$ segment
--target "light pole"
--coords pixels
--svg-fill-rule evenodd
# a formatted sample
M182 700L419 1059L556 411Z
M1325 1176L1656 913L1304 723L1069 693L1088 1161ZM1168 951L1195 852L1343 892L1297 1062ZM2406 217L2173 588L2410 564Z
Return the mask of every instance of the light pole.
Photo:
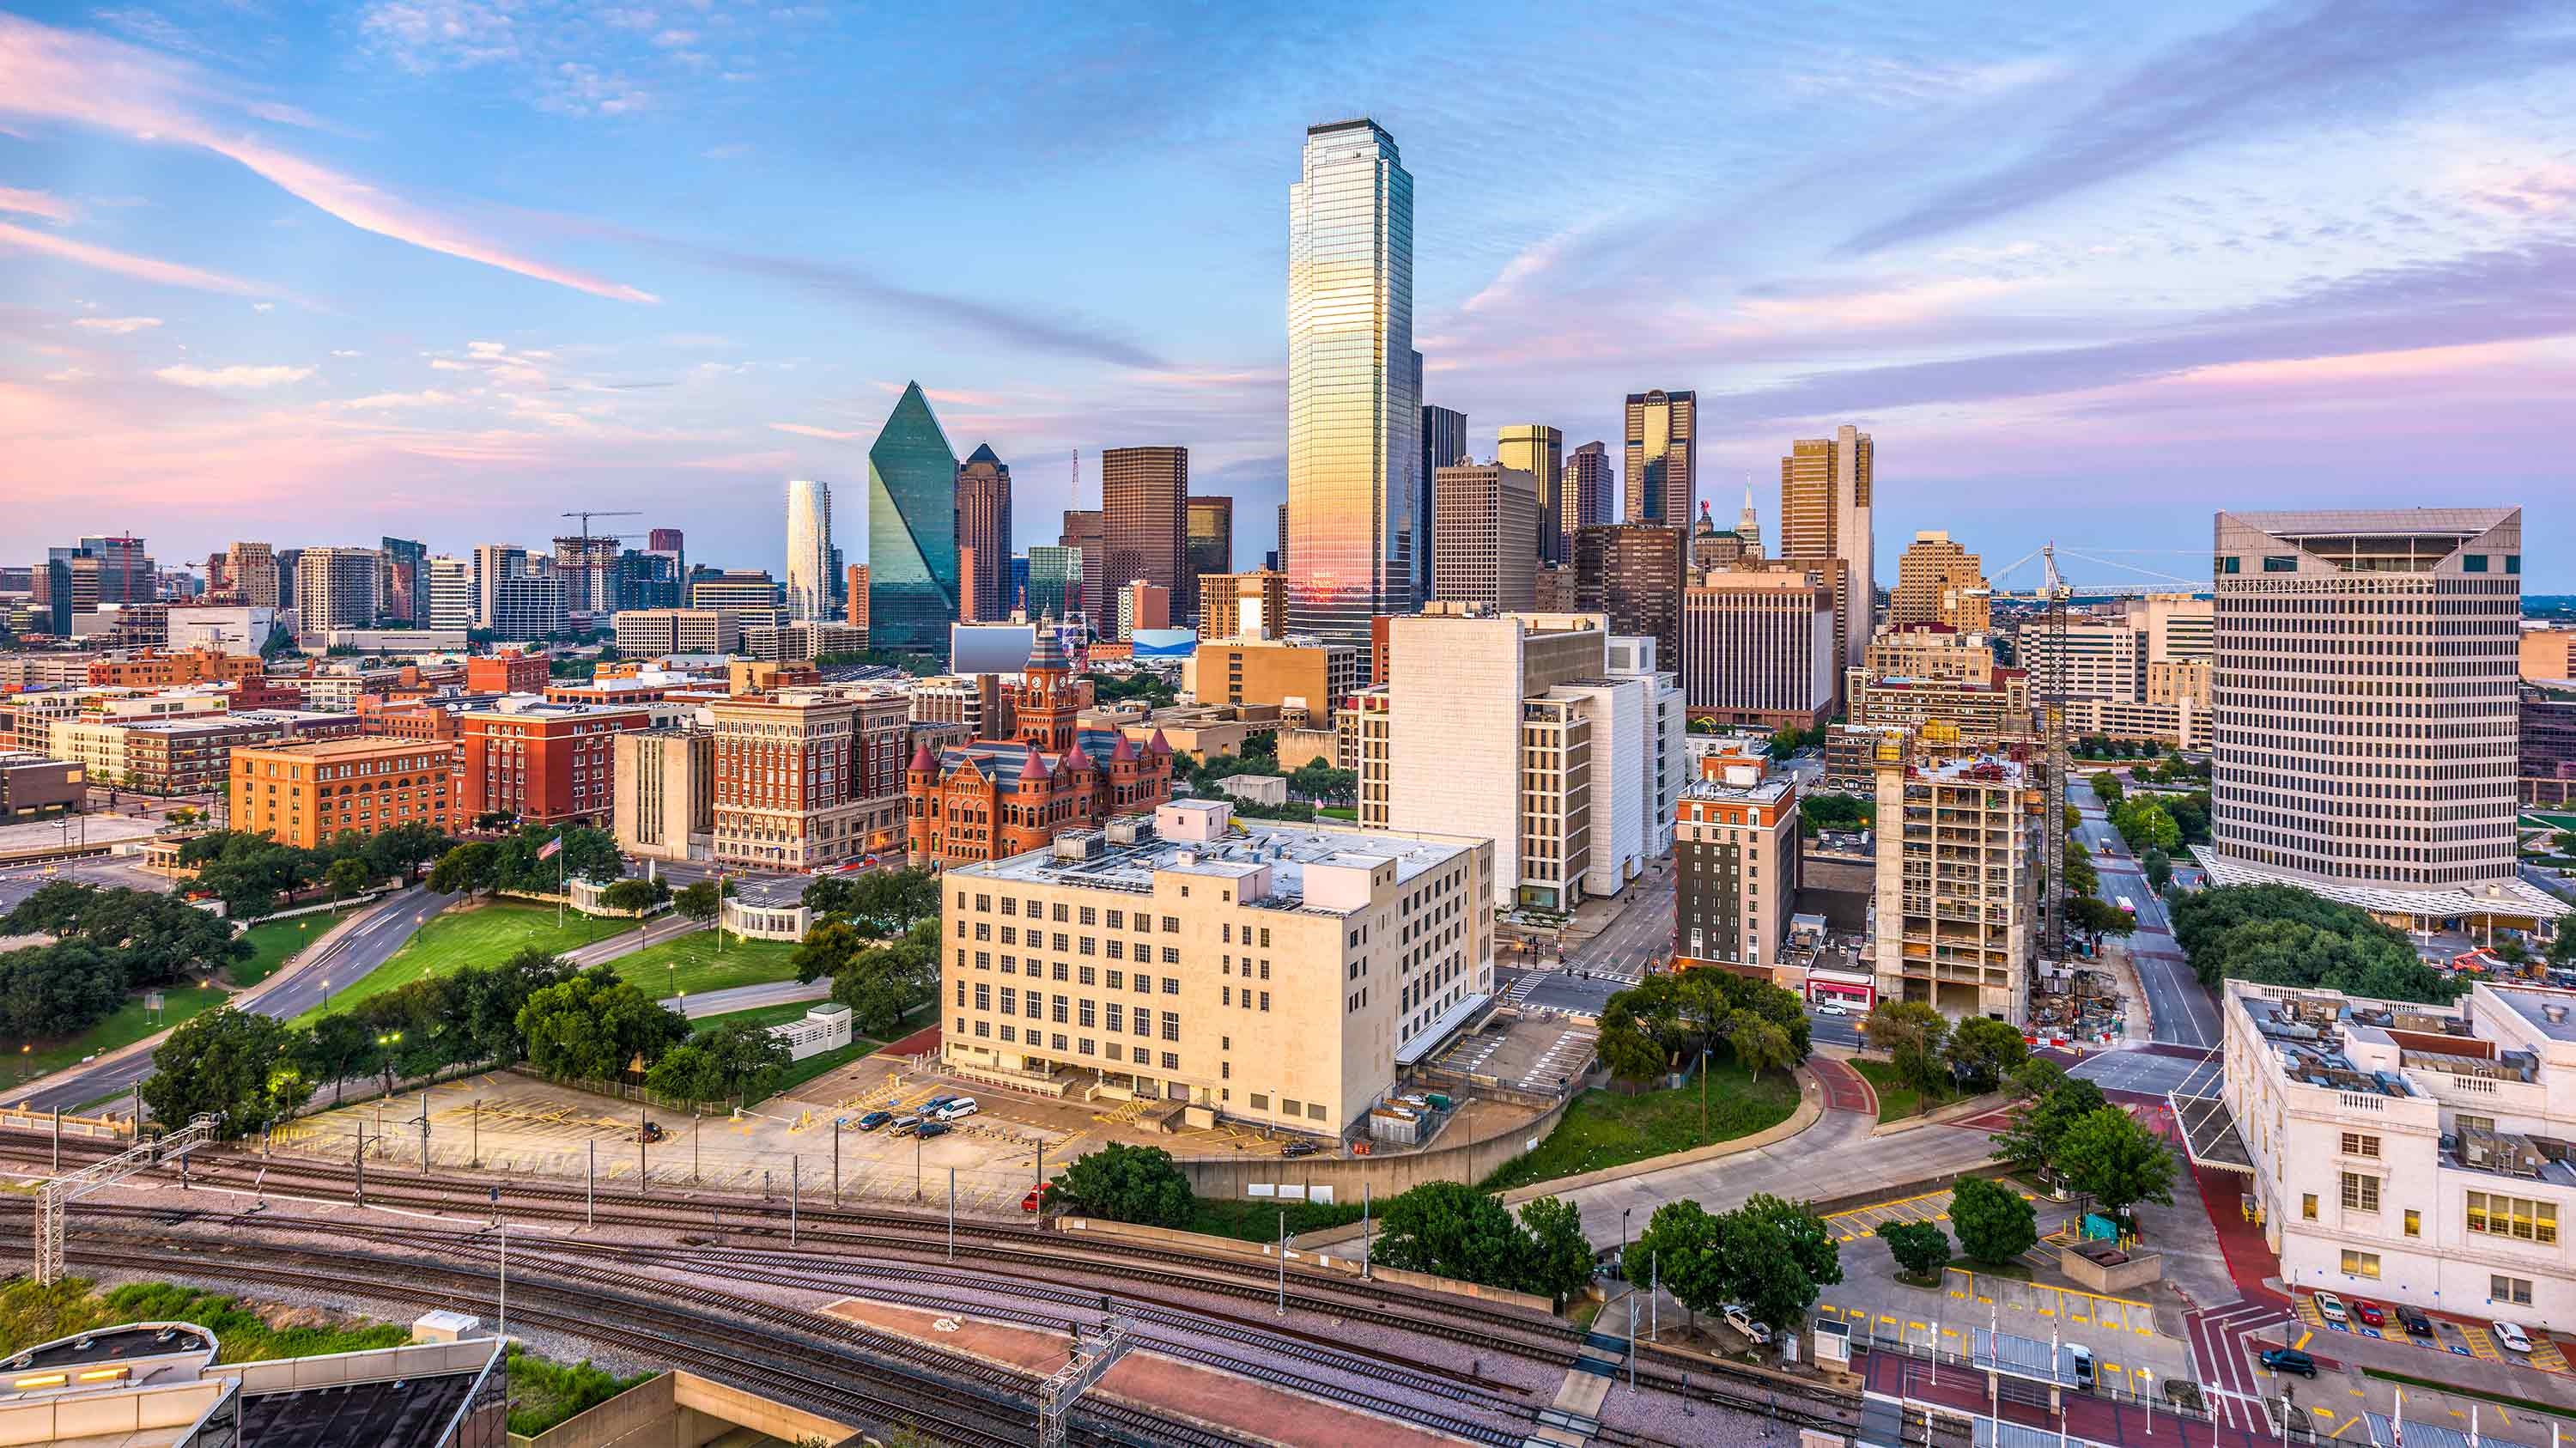
M401 1032L395 1031L377 1037L383 1074L385 1095L389 1097L392 1087L392 1070L391 1047L398 1045L401 1039Z

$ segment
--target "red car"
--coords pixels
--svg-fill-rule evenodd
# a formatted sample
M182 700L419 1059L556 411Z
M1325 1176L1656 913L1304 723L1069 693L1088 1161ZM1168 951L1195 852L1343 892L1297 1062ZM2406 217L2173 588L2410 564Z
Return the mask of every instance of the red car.
M2386 1322L2385 1313L2379 1305L2369 1300L2355 1299L2350 1305L2354 1314L2364 1325L2376 1328L2384 1327Z
M1043 1195L1052 1185L1051 1180L1033 1188L1025 1194L1021 1205L1023 1211L1033 1213L1039 1210Z

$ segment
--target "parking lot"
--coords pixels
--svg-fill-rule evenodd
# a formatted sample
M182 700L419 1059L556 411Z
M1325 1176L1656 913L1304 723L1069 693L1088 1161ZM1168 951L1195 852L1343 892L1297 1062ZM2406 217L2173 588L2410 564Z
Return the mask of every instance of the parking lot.
M2384 1325L2373 1326L2360 1319L2359 1304L2366 1299L2353 1295L2338 1295L2346 1308L2345 1319L2338 1323L2325 1318L2313 1293L2302 1291L2294 1297L2297 1315L2307 1331L2292 1344L2334 1356L2330 1338L2321 1346L2315 1335L2322 1332L2348 1333L2371 1339L2403 1343L2488 1362L2522 1365L2562 1375L2574 1372L2559 1341L2544 1331L2526 1331L2532 1350L2526 1355L2506 1351L2486 1325L2440 1315L2426 1315L2433 1332L2432 1341L2409 1335L2400 1324L2394 1308L2382 1302Z
M1581 1073L1592 1059L1599 1034L1590 1018L1535 1011L1516 1020L1499 1017L1484 1030L1461 1038L1433 1058L1433 1065L1532 1091L1555 1092Z

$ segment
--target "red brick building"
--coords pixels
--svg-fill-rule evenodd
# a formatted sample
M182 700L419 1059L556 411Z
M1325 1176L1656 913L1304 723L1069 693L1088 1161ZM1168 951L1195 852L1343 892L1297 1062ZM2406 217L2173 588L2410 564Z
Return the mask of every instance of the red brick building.
M607 825L612 814L612 734L651 727L650 714L643 709L610 709L558 704L537 704L517 711L471 710L461 716L463 811L467 819L487 813L513 813L521 823Z
M467 659L465 667L465 688L471 693L540 693L545 689L549 676L549 661L542 655L508 652Z
M455 712L413 700L385 698L373 695L361 695L356 704L359 734L430 742L452 742L460 736Z
M1092 701L1090 687L1070 679L1070 664L1052 629L1042 629L1020 685L1010 691L1017 723L1016 739L977 739L934 754L926 743L915 752L907 771L908 858L912 864L940 867L995 859L1045 848L1062 829L1098 826L1113 815L1149 811L1170 797L1172 752L1159 729L1141 749L1115 730L1076 730L1075 716Z

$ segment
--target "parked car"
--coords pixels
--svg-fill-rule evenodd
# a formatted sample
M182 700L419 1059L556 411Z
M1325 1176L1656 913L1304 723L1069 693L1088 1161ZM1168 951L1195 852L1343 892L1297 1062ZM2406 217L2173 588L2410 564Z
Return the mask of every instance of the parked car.
M855 1123L861 1131L874 1131L886 1125L894 1119L892 1113L884 1110L872 1110L859 1117Z
M2093 1355L2089 1347L2083 1344L2068 1344L2068 1351L2073 1367L2077 1389L2090 1392L2096 1385L2096 1368Z
M953 1122L976 1113L979 1109L977 1101L971 1097L963 1097L948 1102L937 1111L938 1118L944 1122Z
M2265 1350L2258 1355L2262 1367L2275 1373L2293 1374L2313 1379L2319 1374L2315 1360L2306 1353L2285 1347Z
M1721 1308L1722 1315L1729 1325L1756 1345L1767 1346L1771 1341L1772 1334L1766 1325L1751 1318L1747 1306L1730 1303Z
M1320 1144L1310 1140L1299 1139L1290 1141L1283 1146L1281 1154L1285 1158L1297 1158L1319 1153L1322 1149Z
M910 1136L922 1125L921 1116L908 1114L897 1118L891 1123L890 1134L896 1137Z
M2385 1314L2379 1305L2367 1299L2356 1299L2350 1305L2352 1311L2362 1324L2375 1328L2384 1327L2386 1323Z
M2405 1331L2411 1336L2431 1339L2435 1337L2435 1331L2431 1320L2427 1314L2412 1306L2398 1305L2395 1310L2398 1318Z
M1848 1014L1847 1008L1835 1000L1818 1001L1813 1008L1815 1015L1841 1017Z
M1052 1187L1052 1181L1047 1181L1034 1187L1024 1195L1021 1205L1023 1211L1033 1213L1039 1210L1045 1195Z
M2330 1324L2349 1324L2349 1315L2342 1301L2334 1293L2318 1291L2313 1296L2314 1303L2323 1320Z
M2498 1343L2510 1351L2528 1355L2533 1349L2533 1344L2524 1330L2514 1323L2499 1321L2492 1324L2491 1333Z
M938 1115L947 1105L961 1098L953 1095L940 1095L932 1098L918 1107L918 1114L927 1117Z
M922 1121L916 1129L915 1134L921 1138L929 1138L946 1134L953 1129L947 1120L936 1119Z

